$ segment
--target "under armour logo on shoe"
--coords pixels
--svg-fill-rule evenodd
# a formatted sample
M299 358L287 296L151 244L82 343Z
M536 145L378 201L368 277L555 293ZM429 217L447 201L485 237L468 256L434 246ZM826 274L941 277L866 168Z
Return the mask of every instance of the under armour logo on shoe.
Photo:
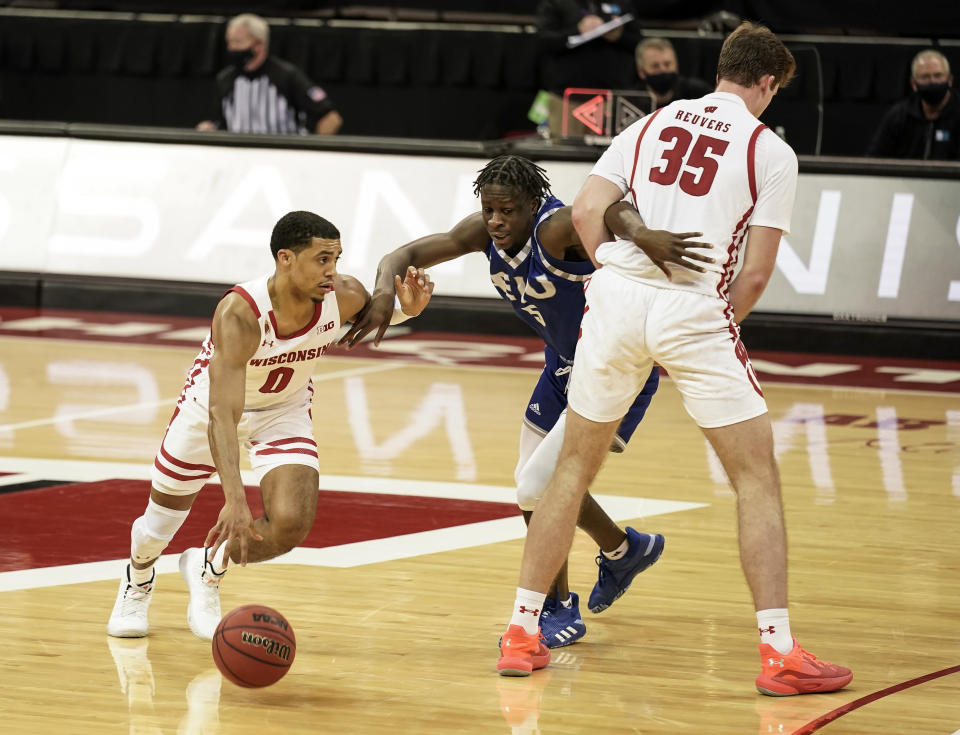
M775 626L772 625L767 628L760 628L758 629L761 634L766 633L770 634L774 634L775 630Z
M777 665L782 668L784 667L784 663L785 659L784 658L778 659L768 658L768 665L772 666Z
M530 613L538 617L540 613L540 609L529 609L522 605L519 607L519 611L521 614L526 613Z

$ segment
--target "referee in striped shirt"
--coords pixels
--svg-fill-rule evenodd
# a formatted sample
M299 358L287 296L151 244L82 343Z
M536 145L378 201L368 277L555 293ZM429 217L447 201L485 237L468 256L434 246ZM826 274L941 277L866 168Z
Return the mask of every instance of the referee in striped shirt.
M311 82L304 72L292 64L268 55L269 41L269 26L262 17L252 14L241 14L228 21L226 32L227 56L230 65L219 73L216 80L221 101L219 118L215 121L206 120L197 125L198 130L226 130L243 133L304 134L330 135L338 133L343 121L324 90Z

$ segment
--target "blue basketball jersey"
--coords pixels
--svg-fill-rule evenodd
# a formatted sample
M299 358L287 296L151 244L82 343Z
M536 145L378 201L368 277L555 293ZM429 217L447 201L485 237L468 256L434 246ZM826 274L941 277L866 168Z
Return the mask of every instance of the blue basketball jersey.
M554 196L546 196L535 216L533 234L521 250L512 256L499 249L491 239L484 252L490 263L490 277L501 296L511 304L516 314L536 332L544 342L569 364L573 362L585 301L583 289L584 281L595 269L591 261L563 261L551 257L541 245L537 232L540 224L565 205Z
M525 423L544 434L552 428L567 405L567 387L573 362L585 305L584 282L595 270L592 261L563 261L551 257L542 246L537 235L538 226L565 205L555 197L549 195L543 201L535 217L533 232L527 243L513 257L498 248L491 238L485 251L490 264L491 279L501 296L511 304L516 314L536 332L544 342L545 367L530 399L525 415ZM612 450L621 452L641 420L659 384L659 371L654 367L645 385L619 426Z

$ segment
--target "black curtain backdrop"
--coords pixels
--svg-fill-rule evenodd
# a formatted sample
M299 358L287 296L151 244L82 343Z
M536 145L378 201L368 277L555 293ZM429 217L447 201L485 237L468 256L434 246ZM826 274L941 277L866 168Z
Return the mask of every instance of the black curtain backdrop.
M643 20L679 21L701 18L721 10L770 25L776 31L786 33L833 31L895 36L928 35L943 38L960 38L960 3L956 0L927 0L922 3L863 0L731 0L645 0L640 4ZM184 0L176 1L150 0L63 0L55 3L43 2L42 7L54 6L66 9L191 13L211 12L229 15L245 11L275 16L312 14L346 16L377 10L417 10L441 15L455 13L534 15L539 0L377 0L343 3L312 0L252 0L241 5L223 0Z
M438 139L487 140L535 133L526 113L544 82L544 42L534 33L429 29L412 30L295 24L272 27L272 53L298 65L317 83L325 87L345 118L343 134ZM224 66L223 19L202 18L178 20L19 16L5 13L0 24L0 118L149 126L192 127L218 106L213 76ZM931 42L902 40L895 43L859 38L856 43L845 43L839 38L792 44L798 63L798 78L777 97L763 119L772 127L780 127L797 153L820 154L862 156L884 110L909 92L909 65L913 55ZM675 37L681 73L713 81L721 40L688 35ZM954 69L960 69L960 44L942 47Z

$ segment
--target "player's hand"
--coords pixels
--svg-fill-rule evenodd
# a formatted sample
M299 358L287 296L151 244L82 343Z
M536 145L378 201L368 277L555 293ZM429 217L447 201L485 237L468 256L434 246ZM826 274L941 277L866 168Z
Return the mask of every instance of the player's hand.
M418 316L430 301L435 285L423 268L416 268L410 265L402 281L399 276L395 276L395 287L400 306L404 314L411 317Z
M253 525L253 518L246 501L238 503L225 503L219 515L217 523L210 529L204 543L205 548L214 546L210 558L214 556L221 545L227 544L224 556L224 566L228 566L231 550L240 545L240 566L246 566L249 542L251 538L258 541L263 541L262 536L255 531Z
M368 303L356 318L350 328L341 338L338 342L339 345L346 345L347 349L351 349L359 343L372 331L376 329L377 333L373 344L378 345L390 324L394 307L394 298L392 294L386 293L384 294L374 294Z
M697 232L675 233L664 230L645 229L642 234L636 236L633 241L664 273L668 279L672 281L672 274L667 264L672 264L702 273L707 270L696 263L714 263L715 259L694 249L712 249L714 245L704 242L692 241L688 239L701 237L703 233Z

